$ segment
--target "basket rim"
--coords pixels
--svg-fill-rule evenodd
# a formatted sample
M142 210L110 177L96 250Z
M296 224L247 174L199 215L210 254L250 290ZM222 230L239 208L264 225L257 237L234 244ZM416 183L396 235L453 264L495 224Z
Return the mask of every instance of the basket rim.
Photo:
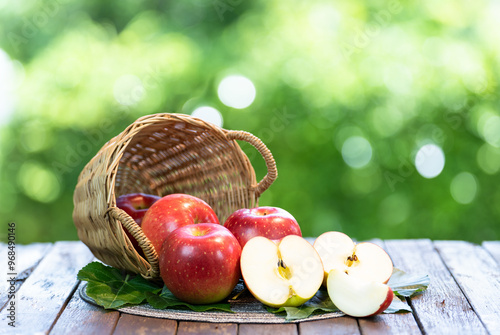
M255 204L261 194L274 182L277 177L276 163L272 154L265 144L257 137L250 133L243 131L228 130L196 117L190 115L178 113L160 113L142 116L128 126L124 130L104 144L98 152L85 167L78 177L79 181L85 170L90 169L94 160L99 158L105 151L105 172L104 193L106 205L105 219L113 226L116 231L120 229L124 232L128 231L137 241L144 253L143 257L133 247L129 238L124 234L118 238L132 248L132 255L127 253L128 258L132 257L148 268L144 274L138 267L136 272L148 279L154 279L159 277L159 257L150 240L144 234L140 227L127 213L116 206L116 180L121 159L135 136L146 128L156 123L181 122L201 126L209 131L219 135L239 148L246 166L250 167L254 184L250 185ZM256 148L265 160L267 168L267 174L257 183L255 177L255 172L249 159L236 142L236 140L246 141Z

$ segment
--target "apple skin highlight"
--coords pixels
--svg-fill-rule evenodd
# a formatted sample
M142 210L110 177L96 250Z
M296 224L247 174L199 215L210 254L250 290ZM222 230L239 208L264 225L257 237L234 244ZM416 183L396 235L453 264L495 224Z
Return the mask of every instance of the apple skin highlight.
M239 242L242 248L252 238L256 236L262 236L277 241L288 235L293 235L302 236L300 227L295 218L290 213L283 209L276 207L270 207L265 206L249 209L240 209L231 214L223 225L230 230Z
M162 198L153 204L146 213L142 222L142 229L145 234L153 245L157 253L159 254L163 243L168 235L176 229L190 224L207 223L212 223L219 224L219 221L213 209L203 200L193 196L185 194L170 194Z
M161 277L169 290L180 300L194 304L205 304L214 303L222 300L228 296L237 284L241 275L240 266L241 247L235 237L223 225L208 223L200 223L181 227L172 232L165 240L160 253L159 261Z
M141 227L143 218L150 207L157 201L162 198L158 196L142 193L132 193L119 196L116 200L116 206L124 211ZM129 239L134 247L139 253L139 254L143 255L143 252L138 243L136 239L132 236L130 232L124 228L126 234Z

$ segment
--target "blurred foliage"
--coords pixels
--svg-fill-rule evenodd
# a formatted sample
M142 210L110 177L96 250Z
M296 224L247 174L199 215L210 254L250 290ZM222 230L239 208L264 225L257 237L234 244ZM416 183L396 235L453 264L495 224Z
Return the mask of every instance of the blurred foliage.
M47 0L0 2L0 60L9 61L16 74L10 80L0 71L0 135L0 215L3 221L14 220L18 225L18 243L78 239L72 221L72 195L79 172L103 144L140 116L160 112L179 112L190 114L196 106L209 105L221 111L226 129L245 129L262 138L276 157L280 178L262 197L260 204L278 206L289 210L298 220L305 236L314 236L328 230L340 230L357 238L414 238L482 240L500 239L500 188L496 187L500 165L500 98L498 92L500 43L500 3L487 1L293 1L194 0L178 1L103 1ZM217 97L217 84L228 74L240 74L250 79L257 89L256 100L244 110L227 107ZM446 161L443 172L433 179L423 178L414 167L417 150L430 142L442 148ZM367 139L372 155L367 164L354 168L346 164L342 146L353 135ZM262 159L244 144L259 177L266 173ZM126 89L135 80L142 83L142 89L121 100L116 88ZM10 112L8 100L16 104Z

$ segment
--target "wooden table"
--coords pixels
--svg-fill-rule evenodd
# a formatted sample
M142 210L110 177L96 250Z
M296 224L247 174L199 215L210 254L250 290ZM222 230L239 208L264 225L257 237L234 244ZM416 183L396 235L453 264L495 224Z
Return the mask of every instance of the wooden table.
M17 269L18 277L14 284L16 299L15 328L8 326L10 284L2 278L0 286L0 333L27 334L41 333L60 334L196 334L286 334L422 334L500 334L500 241L484 242L480 245L461 241L397 240L375 241L385 248L391 256L396 267L409 272L430 274L431 284L425 293L412 299L409 303L414 313L380 315L369 318L342 317L325 320L304 322L297 324L222 324L191 322L178 322L174 320L150 318L101 309L82 300L77 291L80 282L76 280L77 271L92 260L93 256L82 242L64 242L23 245L17 245ZM1 266L8 280L7 257L7 244L0 244Z

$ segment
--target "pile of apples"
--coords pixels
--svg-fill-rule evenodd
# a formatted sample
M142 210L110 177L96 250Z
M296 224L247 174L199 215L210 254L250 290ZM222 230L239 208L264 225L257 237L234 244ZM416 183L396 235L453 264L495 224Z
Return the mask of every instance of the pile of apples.
M180 300L194 304L208 304L223 300L230 294L241 277L252 295L264 304L273 307L299 306L314 296L324 284L332 301L345 314L357 317L371 316L382 312L392 303L393 293L387 283L393 271L393 264L387 253L377 245L369 242L355 243L344 233L332 231L320 235L312 245L302 237L300 228L294 217L285 210L275 207L263 207L236 210L222 225L211 207L201 199L185 194L173 194L162 197L138 193L120 196L117 200L117 206L127 212L140 226L153 245L159 256L160 274L167 288ZM142 253L135 239L127 233L129 238L137 250Z

